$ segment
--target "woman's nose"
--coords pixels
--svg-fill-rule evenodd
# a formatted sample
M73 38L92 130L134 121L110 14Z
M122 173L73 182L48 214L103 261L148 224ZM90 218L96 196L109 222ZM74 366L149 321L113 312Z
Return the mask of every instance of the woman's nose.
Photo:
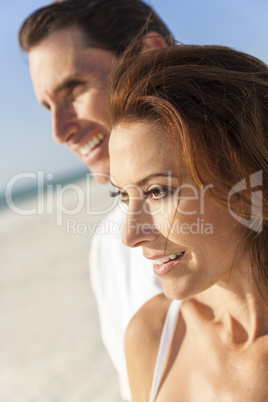
M126 246L134 248L135 247L141 246L148 242L153 241L157 238L157 233L154 229L153 221L152 220L152 216L146 211L137 210L135 211L128 211L125 221L122 236L122 241Z

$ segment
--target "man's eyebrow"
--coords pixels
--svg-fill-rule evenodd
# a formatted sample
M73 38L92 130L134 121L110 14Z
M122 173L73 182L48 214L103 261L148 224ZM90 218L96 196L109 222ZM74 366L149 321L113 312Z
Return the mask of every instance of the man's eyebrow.
M168 177L172 177L172 174L170 173L164 174L166 173L154 173L144 178L133 184L134 185L136 185L140 187L145 185L148 181L157 177L163 177L167 178ZM119 186L113 183L111 179L110 178L110 183L115 187L120 188Z
M68 78L65 80L55 88L52 91L54 95L56 95L61 91L67 89L72 85L74 84L78 84L86 82L86 80L82 78L78 78L72 77L74 78ZM47 109L51 109L50 108L47 102L45 101L41 101L40 104Z
M61 91L69 87L70 85L74 84L78 83L77 84L85 82L86 81L80 78L68 78L65 80L54 89L53 92L55 95L59 93Z

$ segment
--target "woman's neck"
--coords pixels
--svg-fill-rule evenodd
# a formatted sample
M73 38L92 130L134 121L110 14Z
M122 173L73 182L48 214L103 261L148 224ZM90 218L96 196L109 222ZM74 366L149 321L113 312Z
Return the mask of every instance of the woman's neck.
M268 314L264 307L263 303L255 284L252 279L239 278L238 274L236 279L229 279L228 283L224 281L215 285L209 289L201 293L195 297L196 300L210 307L210 313L220 333L226 340L236 344L247 346L254 342L259 337L268 333ZM251 278L251 275L247 275L247 278Z

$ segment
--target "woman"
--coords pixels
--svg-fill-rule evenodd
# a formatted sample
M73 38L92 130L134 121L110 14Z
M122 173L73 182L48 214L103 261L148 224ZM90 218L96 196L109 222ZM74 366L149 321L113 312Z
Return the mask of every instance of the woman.
M133 401L182 402L201 401L268 401L268 303L267 230L268 204L267 183L268 167L268 70L265 64L251 56L220 46L180 46L142 55L123 61L116 71L112 80L110 101L113 129L110 141L111 181L118 190L112 195L119 195L128 209L123 234L123 242L130 247L142 247L144 256L154 262L153 270L162 280L165 295L156 296L141 308L130 323L126 335L126 354Z

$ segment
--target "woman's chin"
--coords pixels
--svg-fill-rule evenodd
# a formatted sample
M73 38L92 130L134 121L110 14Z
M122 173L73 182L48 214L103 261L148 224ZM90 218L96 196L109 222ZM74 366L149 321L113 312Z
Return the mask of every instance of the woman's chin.
M169 284L164 284L163 282L163 288L165 295L168 299L175 300L184 300L188 298L187 293L186 291L178 288L178 286L172 286Z

